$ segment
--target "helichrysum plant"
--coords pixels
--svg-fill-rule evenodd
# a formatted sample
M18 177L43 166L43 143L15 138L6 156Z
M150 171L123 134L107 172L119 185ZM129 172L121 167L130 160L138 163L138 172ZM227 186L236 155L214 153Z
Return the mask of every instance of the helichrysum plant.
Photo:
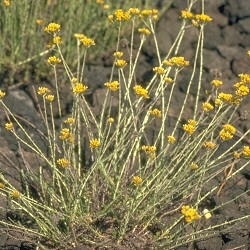
M244 142L250 131L241 132L234 121L234 116L241 102L249 95L250 75L245 73L240 74L238 82L234 83L230 92L223 92L223 80L214 78L209 84L202 80L204 30L207 23L212 21L212 17L204 13L193 13L192 9L195 1L191 1L186 10L181 11L182 25L176 39L167 55L160 55L155 30L155 25L158 19L158 9L118 9L108 16L111 28L117 29L117 46L113 56L113 65L109 80L103 82L105 94L100 113L96 114L84 96L91 86L91 82L85 82L84 67L86 63L86 54L91 52L94 46L100 46L100 41L96 41L86 34L71 34L77 45L76 55L78 62L75 70L65 59L62 52L61 34L62 28L58 23L50 23L43 30L55 39L55 53L49 57L47 61L55 75L55 89L50 89L44 86L38 86L36 92L42 107L41 120L44 124L44 136L47 146L46 151L41 148L5 103L5 92L0 89L0 100L9 120L2 126L17 139L22 151L22 144L40 159L32 171L28 167L20 173L25 176L22 190L17 190L8 180L8 176L0 175L0 193L11 200L11 209L19 209L33 220L33 224L28 227L20 223L1 221L3 225L21 229L28 233L36 235L54 246L70 249L80 243L93 246L116 246L123 243L128 235L150 241L157 247L170 249L206 236L207 237L228 226L249 217L247 216L216 224L203 222L210 219L218 208L222 209L238 197L210 210L203 205L213 195L219 195L229 180L235 176L250 163L250 147ZM147 39L153 39L158 63L152 67L153 77L146 82L137 82L135 73L143 45ZM67 75L73 101L71 113L67 118L59 113L61 124L58 130L55 124L54 115L55 106L61 109L60 89L57 77L57 67L62 64ZM170 127L172 103L179 77L187 68L192 71L187 90L180 109L176 111L177 115L174 125ZM197 45L193 59L183 57L179 52L185 32L190 26L194 26L198 35ZM188 100L195 73L199 76L193 112L187 115L184 109L189 105ZM129 47L129 56L125 58L120 46L121 30L130 26ZM31 179L37 183L37 196L32 195L28 186ZM207 85L211 92L204 100L200 85ZM214 184L213 178L226 174L222 184ZM140 44L136 52L132 49L136 35L140 38ZM116 111L111 111L114 100L118 103ZM151 230L160 224L158 230ZM196 66L199 60L200 68Z

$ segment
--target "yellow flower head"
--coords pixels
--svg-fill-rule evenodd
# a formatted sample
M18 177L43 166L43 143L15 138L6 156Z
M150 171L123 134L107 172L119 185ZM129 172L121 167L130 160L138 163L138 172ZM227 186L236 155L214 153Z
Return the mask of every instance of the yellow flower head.
M107 120L108 123L110 124L114 123L114 118L113 117L109 117Z
M218 98L223 101L230 102L232 102L233 98L233 95L229 93L227 93L221 92L220 94L219 92Z
M60 44L62 43L62 38L60 36L56 36L54 37L53 38L52 43L55 44L59 45Z
M59 138L62 140L70 140L72 136L71 132L70 132L69 128L62 128L60 132Z
M237 130L236 129L233 125L229 124L224 124L223 127L223 129L229 132L234 135L235 134Z
M118 90L120 85L118 81L111 81L113 82L108 82L104 83L104 87L105 86L112 91L117 91Z
M197 127L197 122L195 120L190 119L187 123L183 125L183 130L189 134L190 135L191 135L196 131Z
M163 65L168 66L183 67L187 66L189 65L189 61L185 60L184 57L178 56L180 57L173 57L167 60L165 60L163 61Z
M3 99L3 98L6 94L4 91L0 90L0 100Z
M210 149L214 149L217 145L215 142L211 141L207 141L203 143L203 146L206 148Z
M114 57L117 58L121 58L122 57L124 53L120 51L117 51L113 53Z
M73 89L73 93L76 94L81 94L87 91L88 88L85 84L81 83L76 83L75 85L74 83Z
M165 82L170 84L174 82L174 80L170 77L165 77L164 80Z
M223 82L221 80L215 79L210 82L212 86L216 87L217 88L223 85Z
M132 179L132 183L134 186L138 186L142 184L143 181L141 177L137 175L135 176L133 176Z
M40 95L45 95L49 93L50 93L50 92L49 88L45 87L41 87L43 86L39 87L38 86L37 94Z
M163 67L154 67L153 69L153 73L154 72L159 75L164 75L166 71Z
M250 147L248 146L243 146L242 155L245 157L250 157Z
M45 101L46 100L50 102L53 102L54 100L54 95L48 94L50 95L46 95L45 97Z
M213 20L209 15L205 14L197 14L194 16L194 20L198 22L199 23L204 23L211 22Z
M184 215L184 218L187 223L193 222L194 221L200 219L200 217L201 217L196 209L191 207L187 205L183 205L185 206L182 206L181 211L182 215Z
M156 117L157 118L161 118L162 117L162 113L161 110L160 110L156 108L149 111L149 112L151 115Z
M69 160L68 160L65 158L61 158L56 161L58 165L64 168L69 167L70 164Z
M61 63L61 59L55 56L50 56L47 60L48 63L53 66L57 64Z
M75 118L71 117L68 117L65 121L64 119L64 123L69 124L74 124L75 122Z
M3 0L3 4L7 7L9 7L11 4L11 0Z
M83 45L84 46L88 48L89 47L95 45L95 41L92 39L86 36L84 36L78 40L80 40L80 41Z
M36 24L38 25L42 25L44 22L44 20L42 19L36 19Z
M123 21L127 21L131 19L131 16L129 11L125 11L121 9L118 9L114 11L113 16L114 20L117 21L121 22Z
M202 107L203 111L208 112L214 109L214 107L211 103L207 102L203 102L205 103L202 103Z
M156 148L157 147L148 145L144 145L140 148L147 154L155 153L156 152Z
M241 84L243 85L238 86L235 92L236 95L242 97L248 95L250 92L250 90L248 86Z
M168 135L167 138L167 139L170 144L174 144L176 142L176 138L172 135Z
M149 18L154 19L152 20L157 20L158 18L159 11L156 9L143 9L145 10L141 10L140 15L142 18L148 17Z
M135 85L133 88L134 91L136 95L143 97L147 99L149 98L148 91L148 90L144 88L140 85Z
M199 168L199 165L197 163L193 162L190 164L190 168L193 170L195 170Z
M16 199L20 198L21 194L18 190L12 190L10 194L11 197L15 199Z
M182 10L181 13L181 17L184 19L192 19L194 16L195 15L191 12L187 10Z
M49 23L44 29L45 32L51 33L55 33L60 31L61 25L53 22L51 23Z
M150 35L151 33L151 31L147 28L138 28L138 32L141 34L146 35Z
M242 153L243 152L234 151L233 154L234 159L239 159L241 157Z
M13 130L14 126L12 122L7 122L9 123L5 123L5 129L9 131Z
M94 138L90 140L89 144L90 148L95 149L93 148L97 148L101 146L101 143L99 139L95 138Z
M250 74L248 74L244 73L246 74L242 73L237 76L241 79L239 80L242 81L244 83L250 83Z
M237 130L236 129L235 127L230 124L225 124L219 133L219 135L220 139L224 141L227 140L232 139Z
M117 68L122 68L126 66L127 64L127 62L123 59L117 59L115 62L115 66L119 67Z
M128 12L133 16L139 15L140 14L140 10L137 8L129 8Z

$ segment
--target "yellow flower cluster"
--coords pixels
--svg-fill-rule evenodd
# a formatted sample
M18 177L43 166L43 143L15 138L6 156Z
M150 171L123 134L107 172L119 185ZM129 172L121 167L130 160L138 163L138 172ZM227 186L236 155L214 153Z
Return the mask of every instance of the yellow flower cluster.
M122 57L124 53L120 51L117 51L113 53L114 57L117 58L121 58Z
M3 99L3 98L6 94L4 91L0 90L0 100Z
M115 66L119 67L117 68L122 68L126 66L127 64L126 60L122 59L119 59L115 60Z
M191 135L196 131L197 127L197 121L193 120L194 119L189 119L187 123L185 124L183 124L183 130L189 134L190 135Z
M168 66L183 67L187 66L189 65L189 61L185 60L185 58L180 56L178 57L173 57L169 59L163 61L163 65Z
M234 86L236 90L235 91L236 96L240 97L244 97L248 95L250 92L250 74L242 74L244 73L238 75L238 76L240 79L240 81L235 83Z
M148 90L144 88L140 85L139 86L138 84L134 86L133 89L136 95L143 97L147 99L149 98L148 91Z
M160 110L156 108L151 110L150 109L149 113L154 116L158 118L161 118L162 117L162 113L161 110Z
M69 117L63 121L65 122L63 123L70 124L74 124L75 122L75 118L71 117Z
M176 142L176 138L172 135L168 135L167 138L167 139L170 144L174 144Z
M109 20L113 22L113 21L124 22L122 21L127 21L131 19L131 16L130 11L126 11L121 9L118 9L114 11L113 14L109 15L108 18Z
M46 87L41 86L39 87L38 88L37 93L38 95L42 95L44 99L50 102L54 101L54 95L52 94L48 94L52 91L50 89Z
M190 21L194 24L192 25L198 26L202 24L204 24L212 21L213 20L209 15L205 14L201 13L203 14L195 14L188 10L182 10L181 13L181 17L184 19L192 20Z
M48 102L53 102L54 100L54 95L50 94L49 95L45 95L45 100L50 101Z
M140 148L147 154L151 154L156 152L156 146L144 145Z
M41 87L43 86L39 87L38 86L37 94L40 95L45 95L51 92L49 88L45 87Z
M62 128L60 131L60 133L59 138L64 141L68 141L72 143L73 141L74 143L74 137L72 133L71 133L69 128Z
M164 79L165 83L166 83L170 84L174 82L174 80L170 77L165 77Z
M81 94L87 91L88 87L83 83L77 82L73 85L73 93L76 94Z
M3 0L3 4L7 7L9 7L11 5L11 1L9 0Z
M238 96L242 97L247 96L250 92L250 91L249 87L244 84L240 83L241 84L235 84L234 87L236 87L235 94Z
M154 72L159 75L164 75L166 73L166 69L162 68L164 67L158 66L160 67L155 67L153 68L153 72Z
M109 117L107 120L108 123L110 124L114 123L114 118L113 117Z
M217 79L213 79L210 83L211 83L211 85L217 88L223 85L223 82L222 81Z
M143 9L142 11L141 9L140 16L140 17L144 18L146 17L154 19L152 20L157 20L158 18L159 11L156 9Z
M15 189L10 192L10 196L15 199L16 199L20 198L21 194L18 190Z
M69 160L68 160L65 158L61 158L56 161L58 165L64 168L69 167L70 164Z
M240 81L246 84L250 84L250 74L248 74L244 73L246 74L242 73L237 76L240 78Z
M202 103L202 107L203 111L208 112L214 109L214 107L211 103L207 102L203 102L205 103Z
M141 148L147 155L148 156L152 159L154 159L156 155L156 147L154 146L147 145L143 145Z
M120 85L118 81L111 81L113 82L108 82L104 83L104 87L105 86L112 91L116 91L120 89L119 88Z
M138 8L129 8L129 10L128 10L131 15L134 16L141 14L140 13L140 9Z
M141 34L146 35L150 35L151 33L151 31L147 28L143 27L145 28L138 28L138 32Z
M53 23L49 23L44 29L45 32L51 33L55 33L60 31L61 25L57 23L51 22Z
M9 123L5 123L5 129L9 131L13 130L14 126L12 122L7 122Z
M54 36L52 40L52 43L58 45L62 43L62 38L59 36Z
M134 186L138 186L142 184L143 181L141 177L137 175L132 177L132 182Z
M185 206L182 206L181 211L182 215L184 215L184 218L187 223L188 223L192 222L201 218L201 217L196 209L191 207L187 205L183 205Z
M137 16L138 16L142 18L150 18L153 20L157 20L158 18L159 11L156 9L145 9L141 10L137 8L130 8L129 10L125 10L119 9L115 10L113 13L108 16L108 19L112 22L116 21L120 22L129 21L132 17Z
M95 45L95 41L92 39L83 34L76 33L75 35L74 33L74 37L78 39L82 44L83 46L89 48L87 47L93 46Z
M233 99L233 95L230 93L226 93L223 92L219 93L217 98L223 102L227 102L232 103Z
M90 140L89 143L90 148L95 149L93 148L97 148L101 146L101 143L99 139L95 138L94 138Z
M250 157L250 146L243 146L242 155L245 157Z
M214 149L217 145L215 142L211 141L205 141L203 144L204 147L210 149Z
M219 135L220 139L224 141L227 140L232 139L235 134L237 130L236 129L233 125L229 124L225 124L221 127L223 127L219 133Z
M199 165L197 163L193 162L190 164L190 168L193 170L195 170L199 168Z
M55 56L50 56L47 60L48 63L53 66L57 64L61 63L61 59Z

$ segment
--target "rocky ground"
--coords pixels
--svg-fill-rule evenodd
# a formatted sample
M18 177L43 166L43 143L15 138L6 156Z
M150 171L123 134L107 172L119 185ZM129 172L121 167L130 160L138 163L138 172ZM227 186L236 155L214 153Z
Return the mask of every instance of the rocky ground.
M246 51L250 49L250 1L237 0L214 0L212 1L206 1L206 12L213 17L214 21L206 26L204 61L203 92L207 87L211 79L218 75L225 83L226 88L237 79L237 74L244 72L250 74L250 57L246 56ZM226 233L222 233L211 238L197 242L191 246L184 246L177 249L181 250L189 249L206 250L227 250L240 249L245 250L250 249L250 220L242 222L238 227L233 227ZM36 101L32 94L33 90L32 85L20 82L20 75L14 75L20 85L9 86L7 102L14 112L23 119L29 121L39 128L39 116L37 110ZM175 0L168 11L161 18L157 27L157 34L159 41L161 54L166 54L177 33L180 23L178 20L180 10L185 8L186 1L180 0ZM3 129L0 132L1 143L0 148L0 171L6 174L16 186L20 185L20 178L18 174L18 167L22 164L20 155L17 153L18 146L10 135L9 137ZM109 51L93 64L89 65L86 77L87 81L92 83L92 90L89 98L93 105L99 106L96 100L100 99L103 91L101 87L107 78L110 71L110 62ZM211 197L211 206L219 205L231 198L245 191L249 190L250 182L250 165L245 170L229 182L219 197ZM249 194L230 204L226 209L220 211L214 215L213 220L219 223L227 219L236 218L243 215L250 214L250 199ZM138 81L146 80L150 73L153 66L157 65L155 53L150 49L152 44L148 43L143 50L143 57L140 64L138 74ZM2 232L0 235L0 249L36 249L22 239L22 234L15 234L16 238L11 237ZM192 57L197 34L195 29L191 29L184 37L185 42L181 48L180 54L188 58ZM241 106L239 113L238 125L244 130L250 128L250 98ZM186 89L185 82L186 76L184 75L180 82L179 91L175 99L174 105L178 106L178 99L182 97ZM70 107L70 100L65 92L64 114ZM0 72L0 82L6 82L8 76L4 72ZM7 206L6 201L0 195L0 202L2 208ZM27 151L25 156L30 158L31 162L36 160L33 155ZM0 115L1 125L6 119L5 114L1 111ZM6 217L6 211L0 210L0 219ZM161 5L167 1L159 1L159 9ZM34 86L37 86L38 82L34 82Z

